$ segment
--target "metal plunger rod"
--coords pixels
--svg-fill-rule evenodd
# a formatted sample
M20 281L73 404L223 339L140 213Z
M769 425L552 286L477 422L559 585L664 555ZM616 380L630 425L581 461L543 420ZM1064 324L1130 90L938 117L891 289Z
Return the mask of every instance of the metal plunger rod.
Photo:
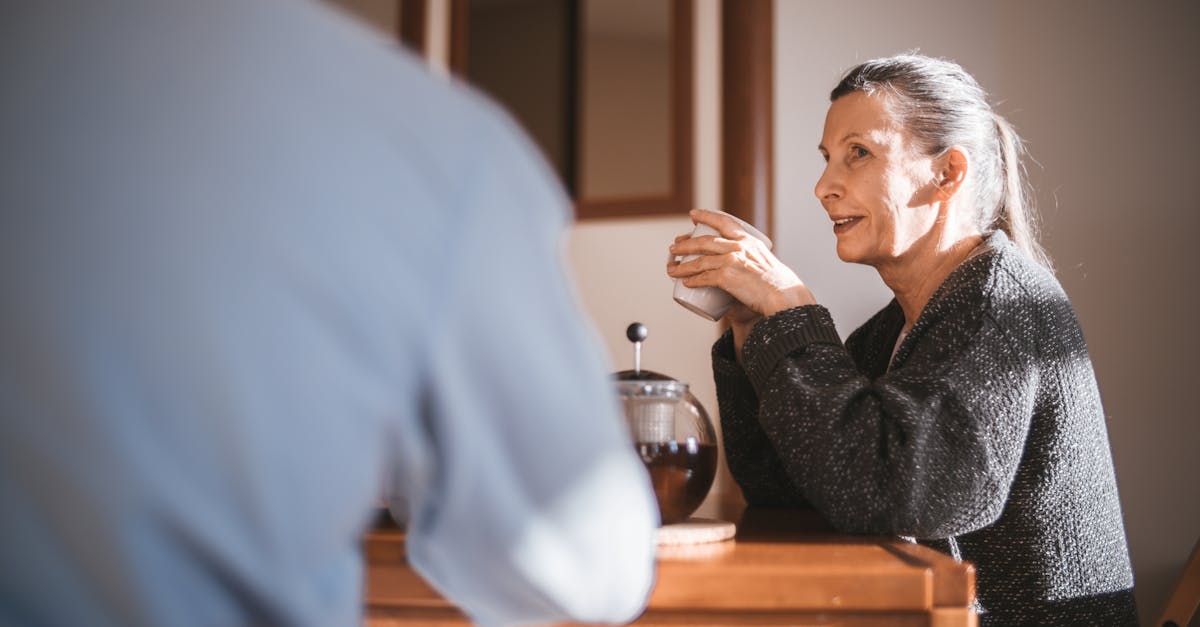
M646 326L639 322L635 322L627 327L626 336L634 345L634 370L635 374L640 374L640 370L641 352L642 344L648 336L648 330Z

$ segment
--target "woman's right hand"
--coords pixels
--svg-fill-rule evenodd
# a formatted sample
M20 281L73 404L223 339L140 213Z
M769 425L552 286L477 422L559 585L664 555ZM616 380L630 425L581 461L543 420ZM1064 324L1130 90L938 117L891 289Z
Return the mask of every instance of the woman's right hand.
M743 363L742 349L747 338L754 326L765 317L754 311L740 302L735 300L733 304L723 319L729 324L732 331L736 359L739 364Z
M694 209L690 214L693 222L711 227L719 234L677 238L670 250L670 254L685 258L696 255L693 259L680 263L668 262L668 276L682 280L686 287L714 287L724 290L751 310L765 317L786 309L816 302L811 293L798 276L772 253L767 244L746 232L737 221L725 214Z
M689 287L717 287L731 294L737 300L725 317L733 330L735 345L739 358L744 340L758 320L782 310L816 302L810 291L789 267L784 265L761 241L747 233L736 221L723 214L694 209L690 214L693 222L706 224L718 232L719 236L703 236L692 238L689 233L676 237L670 251L667 267L668 275L682 281ZM701 256L686 263L680 263L677 259L691 255Z
M745 305L740 301L735 299L732 305L722 319L734 330L735 342L738 348L740 361L740 348L742 342L738 340L739 336L742 341L753 327L763 316ZM680 263L680 257L669 253L667 265L667 272L670 276ZM676 244L691 239L691 233L686 233L675 237L673 243Z

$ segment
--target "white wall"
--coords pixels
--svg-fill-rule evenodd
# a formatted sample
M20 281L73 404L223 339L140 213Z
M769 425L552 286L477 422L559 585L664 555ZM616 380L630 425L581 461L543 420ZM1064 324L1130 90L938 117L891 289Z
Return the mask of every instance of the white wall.
M1038 1L1022 0L988 4L947 0L830 2L776 1L776 243L782 258L808 281L819 298L831 307L844 335L890 298L871 269L847 266L836 259L829 223L811 191L823 165L816 151L830 91L843 71L864 59L913 49L957 60L973 73L1023 135L1038 163L1031 172L1044 218L1044 239L1084 328L1104 399L1144 624L1156 617L1200 530L1200 492L1194 456L1200 444L1200 413L1189 392L1200 383L1200 332L1191 315L1200 304L1196 237L1200 235L1200 205L1195 184L1200 176L1200 61L1200 5L1193 2Z

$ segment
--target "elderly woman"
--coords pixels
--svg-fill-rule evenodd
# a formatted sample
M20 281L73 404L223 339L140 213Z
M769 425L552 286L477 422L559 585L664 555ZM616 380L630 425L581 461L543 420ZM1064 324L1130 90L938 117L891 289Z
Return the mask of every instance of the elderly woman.
M819 150L827 165L814 190L830 219L842 261L872 265L896 297L842 343L831 318L796 274L724 215L695 210L692 219L716 228L718 236L676 238L672 255L701 254L695 261L668 264L668 274L691 286L719 286L741 301L726 317L731 328L712 349L727 461L749 504L761 506L811 505L842 531L903 535L975 564L982 625L1136 625L1132 575L1099 393L1080 326L1033 233L1020 162L1021 142L1007 122L992 111L976 81L955 63L910 54L870 61L851 70L833 91Z

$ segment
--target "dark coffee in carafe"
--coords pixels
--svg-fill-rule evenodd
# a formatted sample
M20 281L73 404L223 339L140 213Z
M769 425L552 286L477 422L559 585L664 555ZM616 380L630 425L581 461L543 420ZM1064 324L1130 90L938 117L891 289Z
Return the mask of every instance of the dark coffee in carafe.
M717 450L715 444L701 444L693 440L680 443L674 440L667 442L637 442L637 449L649 471L661 514L663 525L684 521L700 506L712 484L717 464Z

